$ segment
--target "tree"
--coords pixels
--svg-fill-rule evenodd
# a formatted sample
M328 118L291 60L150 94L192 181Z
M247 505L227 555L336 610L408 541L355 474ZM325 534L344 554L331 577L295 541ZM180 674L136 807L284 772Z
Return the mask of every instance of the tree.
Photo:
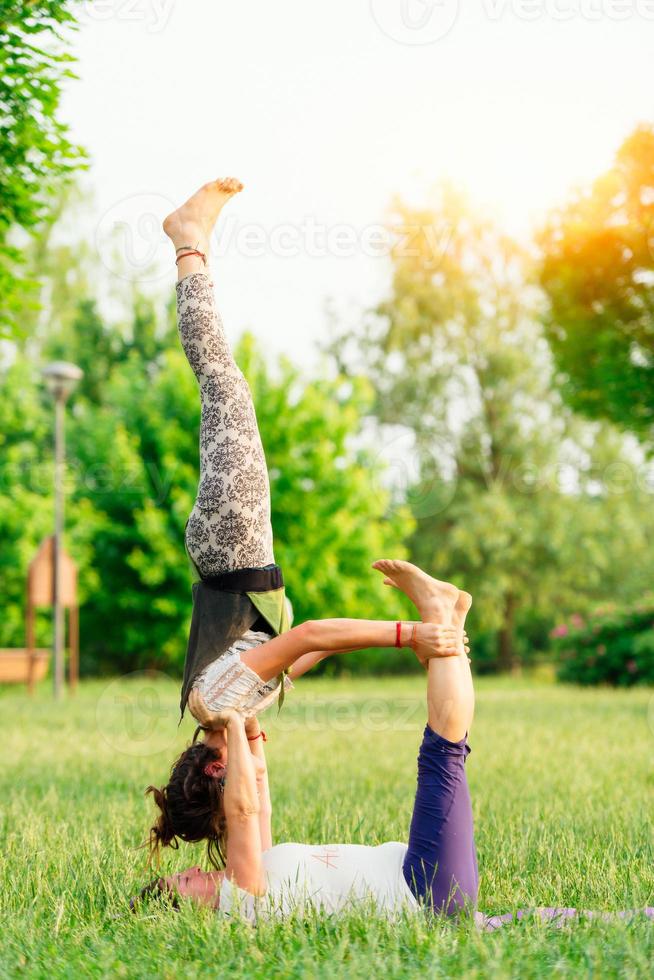
M84 503L92 506L95 517L92 563L98 586L80 611L86 670L127 671L149 666L178 671L183 663L190 610L190 571L183 548L184 523L192 505L197 475L197 432L199 405L195 382L182 354L174 348L153 364L142 360L136 351L115 365L104 382L101 402L80 401L70 427L69 450L77 473L71 499L71 512Z
M107 294L97 256L61 235L55 223L41 227L26 255L27 267L42 270L42 309L29 315L29 336L14 343L8 364L0 367L0 392L3 396L1 473L5 495L0 514L0 580L8 605L0 630L5 644L23 643L23 588L27 564L52 522L52 406L42 388L37 366L45 360L62 358L80 364L85 375L69 405L67 423L67 544L79 566L81 591L82 667L86 672L126 671L153 666L179 672L184 657L191 606L191 576L183 545L185 523L192 506L198 482L199 392L177 337L174 305L145 296L130 284L114 284L111 322L97 298ZM252 384L271 473L277 557L284 569L297 620L330 615L393 617L410 613L409 604L385 588L369 564L385 553L404 555L403 542L414 525L406 507L390 506L380 462L362 448L362 426L374 393L361 379L350 381L323 373L306 379L287 361L267 365L251 337L244 338L237 355ZM69 193L52 209L68 227L88 203ZM386 652L368 654L368 664L385 666L393 659ZM393 660L394 670L408 662L404 653ZM27 425L20 411L24 404L30 416ZM360 657L348 669L366 665ZM30 476L39 461L37 482Z
M307 381L287 358L282 358L274 375L250 335L245 334L235 355L251 385L270 474L276 560L281 564L297 620L326 617L368 617L391 618L397 610L410 608L381 586L379 574L371 569L372 562L383 555L404 556L404 542L415 525L406 505L393 505L389 491L383 488L384 465L376 452L362 444L362 424L374 402L374 391L363 377L321 376Z
M54 194L84 162L83 150L69 142L66 126L58 120L62 80L73 77L69 67L72 60L65 50L64 29L74 27L73 0L0 0L0 195L0 332L15 334L20 327L22 317L35 302L36 283L18 270L24 258L11 235L19 228L31 233L47 219Z
M52 483L52 407L32 362L18 354L10 365L5 364L0 370L0 588L3 598L0 628L0 645L22 647L25 642L25 589L27 568L43 538L53 532ZM93 568L92 542L99 519L89 499L80 500L68 515L68 545L80 569L80 601L84 601L97 586L97 578ZM45 646L50 642L46 619L40 615L38 622L37 640ZM75 478L74 471L70 471L65 482L69 490Z
M177 342L148 362L137 348L113 363L96 400L94 388L76 393L67 418L67 544L80 569L83 671L111 672L153 667L179 673L184 659L191 606L191 575L183 547L184 527L194 499L198 478L199 395L194 377ZM297 620L333 615L393 618L409 609L383 587L370 562L385 554L404 555L402 543L414 525L405 507L389 509L388 494L379 489L380 464L355 445L371 394L364 382L331 378L303 379L288 361L280 365L277 378L247 335L236 353L253 385L271 476L277 560L282 564ZM31 360L19 354L0 374L2 450L0 470L3 491L0 512L0 584L4 594L2 643L24 644L24 582L28 562L52 525L51 409ZM86 344L85 321L78 317L79 347L69 346L66 351L77 361Z
M542 255L540 279L550 301L544 323L559 371L561 389L568 403L591 418L607 418L650 441L654 433L654 126L641 126L622 144L612 168L589 188L577 193L565 207L552 214L539 239Z
M183 549L184 527L193 502L198 480L199 397L194 377L177 343L153 366L135 352L113 370L101 406L84 405L72 428L70 446L79 468L74 502L90 501L98 518L93 539L99 588L82 611L87 662L126 669L153 665L178 672L183 663L190 610L190 571ZM370 396L362 382L346 386L338 379L305 382L288 362L282 363L280 378L275 380L251 337L244 337L236 355L252 385L271 476L276 551L298 619L334 615L384 615L400 606L380 588L369 566L375 557L389 550L403 552L400 543L413 525L405 509L386 515L387 497L369 492L376 471L366 454L349 446L360 428L361 414Z
M597 468L592 457L604 444L597 431L590 432L565 411L551 385L551 357L539 323L539 293L529 285L527 259L510 240L473 214L458 194L444 187L433 210L414 211L397 205L399 225L421 231L407 251L405 242L394 250L392 290L371 318L350 362L369 374L377 392L375 414L381 425L381 438L394 439L398 427L406 429L412 441L416 475L407 493L418 526L409 543L414 561L474 593L473 620L495 639L487 660L505 670L513 666L521 652L515 638L522 633L544 641L557 609L576 609L598 588L629 588L618 576L626 573L630 558L612 545L622 532L651 570L638 511L624 504L621 532L601 524L616 501L606 490L606 457ZM586 468L595 474L594 498L586 489ZM654 538L652 522L647 520L646 541ZM614 442L612 462L623 459ZM568 472L569 487L562 485L561 474Z
M25 362L18 362L5 369L0 376L0 585L3 597L3 618L0 635L2 645L25 646L24 602L26 569L41 539L51 531L52 521L47 498L48 472L43 472L42 449L49 435L48 418L34 383L33 373Z

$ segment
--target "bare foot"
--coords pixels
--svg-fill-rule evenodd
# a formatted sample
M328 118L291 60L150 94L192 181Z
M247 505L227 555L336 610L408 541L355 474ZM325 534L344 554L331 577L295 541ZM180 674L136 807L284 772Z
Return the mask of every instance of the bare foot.
M465 621L466 616L470 609L472 604L472 596L468 593L460 590L455 604L453 616L454 624L457 626L462 627Z
M454 585L433 578L413 564L405 561L384 559L375 562L372 567L385 574L384 584L397 588L405 593L415 605L423 622L435 622L447 625L451 623L454 609L460 593Z
M468 592L460 591L455 605L452 617L452 624L460 633L462 637L462 648L463 652L468 653L470 648L467 645L467 635L464 630L466 616L470 609L472 604L472 597Z
M165 219L163 223L163 230L172 241L176 249L187 245L208 255L211 235L223 206L230 198L243 189L243 184L235 178L223 178L205 184L184 204Z

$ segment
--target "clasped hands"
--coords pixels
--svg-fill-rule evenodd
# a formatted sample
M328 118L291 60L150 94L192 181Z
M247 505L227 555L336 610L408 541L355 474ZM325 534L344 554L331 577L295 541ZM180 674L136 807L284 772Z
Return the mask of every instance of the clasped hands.
M408 645L413 649L421 663L425 664L429 659L456 656L462 652L469 653L468 639L467 632L458 630L454 627L440 624L418 622L402 624L402 646ZM411 629L411 637L405 643L404 630Z
M244 722L247 736L255 736L259 730L259 723L254 715L245 717L241 712L234 709L227 709L221 712L213 711L209 708L201 694L197 688L192 688L188 700L188 706L191 712L202 728L208 730L217 730L227 728L231 721Z

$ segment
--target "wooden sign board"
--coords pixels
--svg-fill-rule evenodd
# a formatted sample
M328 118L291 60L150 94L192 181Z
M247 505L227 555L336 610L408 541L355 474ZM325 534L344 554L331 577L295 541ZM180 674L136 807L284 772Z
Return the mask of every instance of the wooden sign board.
M43 540L36 555L29 566L27 590L28 594L28 605L35 607L47 607L53 605L53 560L54 540L52 535ZM60 555L60 597L62 605L66 608L74 608L77 603L77 569L72 559L63 549Z

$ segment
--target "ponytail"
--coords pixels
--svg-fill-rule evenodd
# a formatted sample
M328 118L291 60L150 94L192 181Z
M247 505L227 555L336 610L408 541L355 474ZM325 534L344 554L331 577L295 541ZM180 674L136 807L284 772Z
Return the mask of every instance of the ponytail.
M149 850L149 864L159 865L162 847L179 848L179 840L190 843L206 840L209 860L218 869L224 866L226 855L226 820L224 815L222 785L220 781L205 772L206 767L217 758L215 750L205 743L195 741L181 754L172 767L169 782L161 789L151 785L146 789L146 796L151 794L159 813L144 845Z
M146 790L145 796L152 794L154 801L160 812L154 824L150 829L147 844L149 852L149 865L155 864L159 867L162 847L171 847L176 850L179 845L168 809L166 794L167 787L160 789L151 784Z

